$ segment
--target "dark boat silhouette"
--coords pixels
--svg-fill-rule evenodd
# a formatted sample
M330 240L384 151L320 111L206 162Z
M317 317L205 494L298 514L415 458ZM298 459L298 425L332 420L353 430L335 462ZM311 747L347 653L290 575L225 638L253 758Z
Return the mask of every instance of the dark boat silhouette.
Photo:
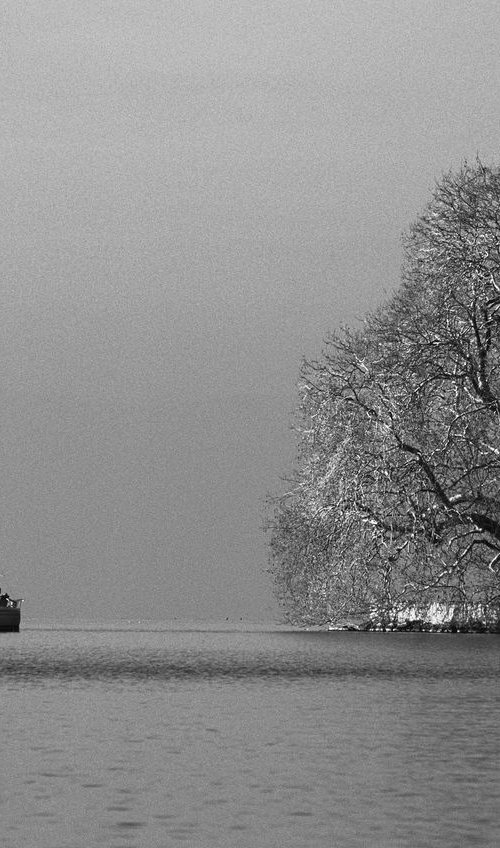
M23 599L13 599L5 595L0 595L0 632L19 632L21 616L21 606Z

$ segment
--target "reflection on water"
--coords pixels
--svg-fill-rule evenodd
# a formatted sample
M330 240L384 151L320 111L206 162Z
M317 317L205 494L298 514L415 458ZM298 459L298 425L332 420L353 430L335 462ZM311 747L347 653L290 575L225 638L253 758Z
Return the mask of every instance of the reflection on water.
M2 634L0 641L0 691L3 706L0 736L4 773L10 775L0 794L3 845L78 848L98 846L191 846L240 848L324 848L380 848L477 845L486 848L500 844L498 821L498 639L493 636L416 634L259 632L88 627L77 629L25 629L19 634Z
M265 642L262 633L234 631L116 631L73 631L38 631L38 636L45 635L46 647L42 650L36 640L16 644L17 635L10 641L9 650L0 654L0 675L32 682L48 679L102 680L123 678L132 681L180 679L189 678L298 680L302 678L345 678L424 679L477 680L491 677L492 665L497 659L497 641L450 634L315 633L279 632L269 633Z

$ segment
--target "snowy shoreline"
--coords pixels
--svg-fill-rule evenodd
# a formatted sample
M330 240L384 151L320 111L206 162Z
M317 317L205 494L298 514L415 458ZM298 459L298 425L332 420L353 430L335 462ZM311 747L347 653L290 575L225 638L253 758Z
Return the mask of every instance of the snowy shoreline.
M398 610L392 609L386 610L372 609L368 616L347 616L342 619L325 623L327 630L395 632L471 633L500 633L500 611L496 608L492 609L479 605L449 605L437 602L425 607L406 607Z

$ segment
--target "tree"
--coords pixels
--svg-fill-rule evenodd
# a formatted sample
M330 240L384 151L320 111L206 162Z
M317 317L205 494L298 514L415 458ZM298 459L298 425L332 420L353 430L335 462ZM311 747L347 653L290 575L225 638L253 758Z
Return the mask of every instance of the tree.
M431 202L407 235L401 286L389 302L367 317L359 331L344 329L327 337L321 359L303 364L300 383L298 463L290 492L272 502L269 524L272 575L285 608L292 620L313 622L376 609L383 618L410 606L422 608L437 600L471 608L497 609L500 604L500 172L477 163L475 168L465 164L457 174L447 174L436 187Z

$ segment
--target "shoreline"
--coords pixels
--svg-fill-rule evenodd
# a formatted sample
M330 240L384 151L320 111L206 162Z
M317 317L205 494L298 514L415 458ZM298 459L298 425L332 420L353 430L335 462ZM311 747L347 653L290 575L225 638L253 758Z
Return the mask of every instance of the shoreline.
M401 633L408 632L480 634L495 635L500 634L500 621L493 622L475 621L466 622L462 621L452 621L440 623L430 622L423 620L409 620L403 623L385 623L370 620L362 623L346 622L336 623L332 622L321 628L330 631L373 632L384 632Z

